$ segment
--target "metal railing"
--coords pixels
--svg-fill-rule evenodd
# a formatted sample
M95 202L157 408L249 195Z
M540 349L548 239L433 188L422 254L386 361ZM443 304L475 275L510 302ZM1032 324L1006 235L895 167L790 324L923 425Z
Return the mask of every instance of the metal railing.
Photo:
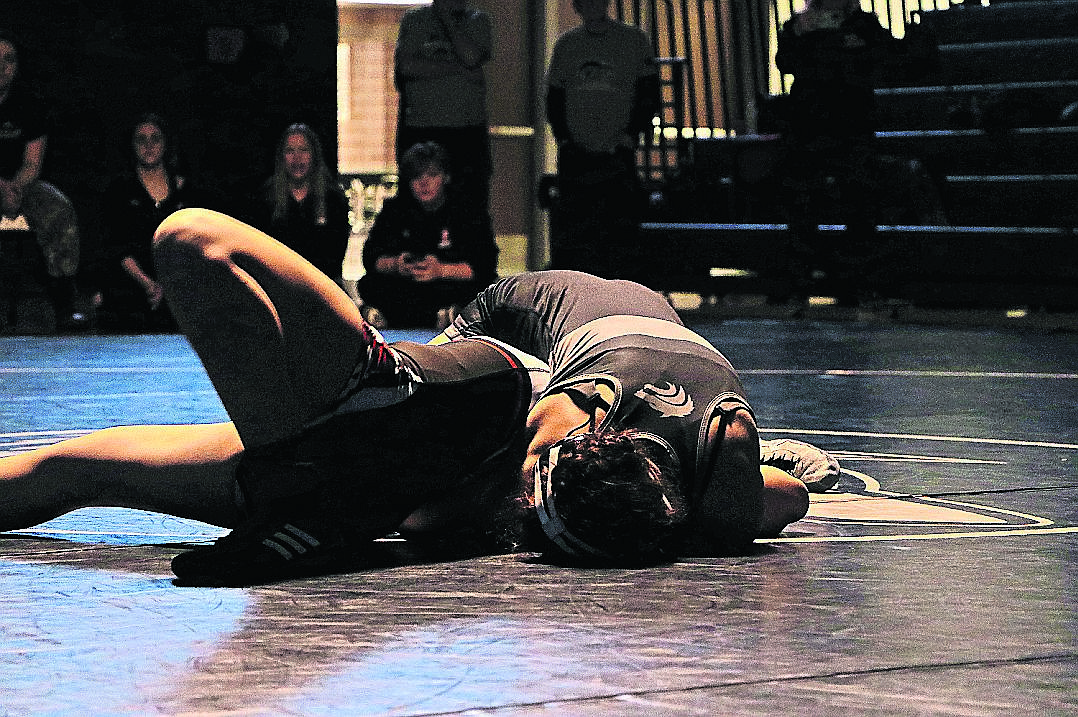
M654 136L641 153L643 174L657 179L671 172L679 154L678 146L690 138L741 135L754 130L757 97L786 92L790 78L779 74L774 63L778 28L802 5L803 0L616 0L613 14L621 21L641 26L649 32L656 55L670 71L664 77L664 110L657 119ZM862 0L862 8L873 11L897 38L903 36L906 25L918 11L944 9L953 4L950 0ZM670 106L674 100L681 106Z

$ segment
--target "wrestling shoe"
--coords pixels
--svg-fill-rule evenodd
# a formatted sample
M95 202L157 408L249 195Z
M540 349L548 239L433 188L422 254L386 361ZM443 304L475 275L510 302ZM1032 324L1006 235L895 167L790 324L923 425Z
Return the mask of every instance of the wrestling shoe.
M837 459L821 449L808 443L789 439L761 440L761 465L769 465L786 472L804 483L810 492L822 493L832 488L838 483L841 470Z
M309 521L303 521L304 528L297 526L296 521L282 519L250 519L211 546L197 548L175 556L171 564L177 586L240 587L277 582L290 579L347 572L358 563L358 555L331 529L308 528Z

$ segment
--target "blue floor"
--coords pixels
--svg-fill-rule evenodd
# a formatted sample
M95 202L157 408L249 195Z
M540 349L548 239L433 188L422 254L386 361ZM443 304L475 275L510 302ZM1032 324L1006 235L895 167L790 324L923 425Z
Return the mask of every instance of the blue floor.
M845 471L837 491L814 497L808 517L745 557L690 560L646 570L587 570L553 567L521 554L382 569L246 589L176 588L168 563L184 542L211 540L221 529L156 514L114 509L82 510L30 530L0 534L0 715L103 714L298 715L1072 715L1078 713L1078 348L1074 333L839 322L730 320L695 324L740 369L766 437L788 436L817 443L838 455ZM0 337L0 452L16 451L88 430L124 423L217 421L224 411L185 340L172 336L137 337ZM427 334L390 334L388 338L426 339Z

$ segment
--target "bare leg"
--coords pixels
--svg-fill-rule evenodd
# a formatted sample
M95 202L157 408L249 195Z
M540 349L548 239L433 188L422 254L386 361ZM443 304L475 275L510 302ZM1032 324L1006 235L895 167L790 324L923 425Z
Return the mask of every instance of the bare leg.
M188 209L175 213L161 225L155 238L155 258L169 303L219 393L234 423L192 426L134 426L109 429L0 461L0 529L27 527L80 507L100 505L148 509L232 527L240 518L234 502L234 471L243 449L265 444L291 435L328 407L365 353L369 337L357 307L338 286L291 250L243 223L212 211Z
M128 426L107 429L25 453L0 459L0 531L29 527L78 508L90 506L113 506L157 511L228 527L234 525L240 518L234 499L234 468L243 447L232 423L166 426Z
M245 446L256 447L293 435L308 421L324 412L345 384L368 346L364 323L356 306L338 285L291 250L261 232L230 217L209 210L185 209L167 218L155 235L155 259L169 305L182 329L202 361Z

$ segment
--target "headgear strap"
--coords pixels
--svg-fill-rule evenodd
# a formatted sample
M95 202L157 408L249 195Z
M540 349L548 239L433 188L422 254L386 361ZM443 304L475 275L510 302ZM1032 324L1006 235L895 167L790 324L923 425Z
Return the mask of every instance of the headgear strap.
M536 462L534 473L534 496L536 509L542 529L548 538L565 553L576 557L589 556L611 559L609 554L591 545L573 534L568 528L558 514L555 506L552 476L560 456L560 447L580 436L561 440L553 445L549 451ZM678 459L672 447L660 437L653 434L642 432L632 432L629 438L649 440L658 444L667 452L673 464L678 465ZM673 512L674 508L666 495L662 492L662 499L667 511Z

